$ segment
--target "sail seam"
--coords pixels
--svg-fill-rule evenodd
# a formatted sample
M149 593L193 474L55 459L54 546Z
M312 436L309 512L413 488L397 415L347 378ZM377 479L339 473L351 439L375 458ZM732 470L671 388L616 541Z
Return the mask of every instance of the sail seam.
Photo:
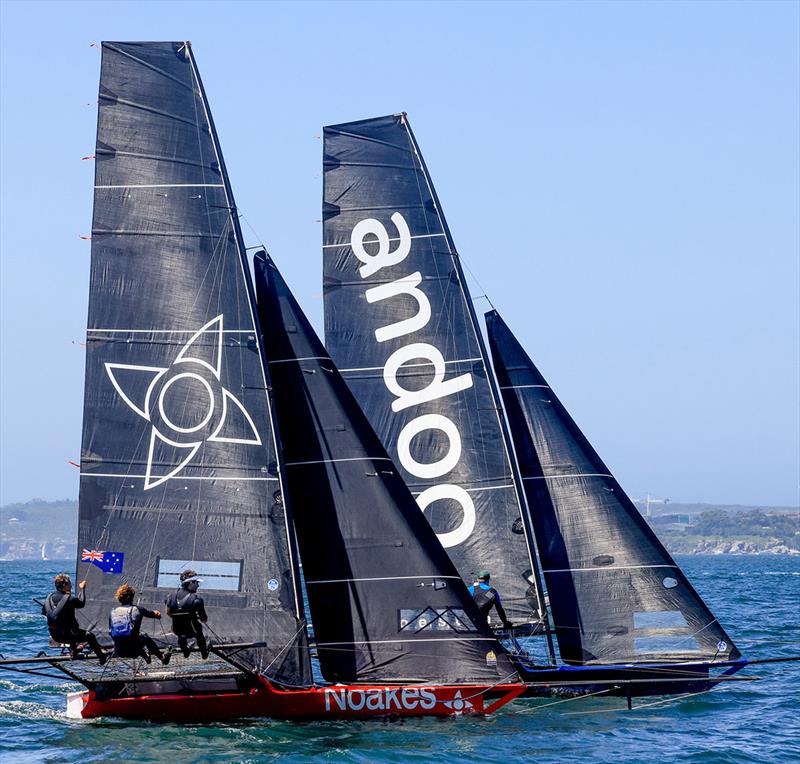
M363 207L339 208L339 213L346 212L367 212L375 210L386 210L393 209L391 210L406 209L425 209L424 204L410 204L406 205L388 205Z
M321 357L314 356L310 357L303 357L295 358L279 359L268 361L269 364L287 363L303 361L315 360L330 361L330 357Z
M148 236L180 237L183 238L209 238L214 239L218 238L215 234L196 232L174 231L161 232L157 231L131 230L126 230L92 229L92 235L125 235Z
M537 388L550 389L550 385L528 384L524 385L514 385L500 386L500 389L510 389L533 388Z
M196 334L196 329L178 330L156 329L137 329L119 328L115 329L107 328L88 328L87 333L93 332L122 333L169 333L192 334ZM239 329L235 330L229 329L218 330L225 335L225 333L240 334L244 333L251 334L255 334L254 329Z
M524 480L542 480L577 477L607 477L613 479L613 475L605 473L566 473L568 474L563 474L543 476L530 476L521 478Z
M409 237L411 240L420 239L440 237L447 236L443 231L442 233L426 234L413 235ZM344 247L351 248L351 244L348 242L338 244L326 244L322 245L322 249L331 248L339 248ZM389 237L388 242L397 242L401 240L400 237ZM355 283L363 283L361 282L352 282Z
M384 366L380 366L378 367L357 367L342 369L338 370L342 373L346 372L365 371L383 371ZM457 359L445 361L444 364L453 364L471 362L481 361L481 358L467 358L463 359ZM432 366L432 363L428 362L429 363L403 364L403 368L420 367Z
M362 457L341 458L333 459L329 459L305 461L293 462L285 462L285 467L315 464L319 464L345 462L358 461L362 461L366 460L371 461L387 461L391 462L391 459L387 457L377 457L366 456Z
M468 493L473 492L493 490L512 488L515 487L513 483L511 484L507 484L496 486L489 486L473 488L464 488ZM419 496L423 491L416 492L412 490L412 495ZM463 485L456 483L454 484L458 486L463 488Z
M582 568L552 569L543 569L543 573L558 573L609 570L643 569L666 568L678 569L678 565L666 564L657 564L653 565L638 565L616 566L605 566Z
M247 481L277 481L278 477L248 476L191 476L181 475L172 479L180 480L227 480L232 481L236 480ZM80 477L111 477L137 479L145 479L146 475L141 475L118 473L107 473L81 472Z
M322 584L335 583L374 581L407 580L405 579L416 580L422 578L442 580L440 579L449 579L460 580L460 576L451 576L423 574L424 575L382 577L360 578L326 579L328 580L310 580L306 579L306 584Z
M196 183L176 184L123 184L101 185L95 185L94 189L114 189L137 188L193 188L197 187L224 188L224 184Z

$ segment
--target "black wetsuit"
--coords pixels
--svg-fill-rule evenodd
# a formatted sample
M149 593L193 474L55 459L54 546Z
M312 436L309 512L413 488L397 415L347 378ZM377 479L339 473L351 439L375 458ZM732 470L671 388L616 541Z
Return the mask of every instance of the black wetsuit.
M79 589L77 596L56 590L47 597L42 608L42 614L46 616L50 635L55 642L68 644L73 658L78 657L78 643L86 642L102 662L106 660L99 643L93 634L81 628L76 618L75 611L85 606L85 589Z
M496 589L481 580L472 585L468 589L480 611L484 615L488 618L490 611L494 607L503 625L508 627L509 623L505 612L501 602L500 596Z
M178 644L185 657L189 657L188 640L194 638L203 658L208 658L208 649L201 623L207 622L207 616L202 598L196 594L180 588L166 599L167 611L172 619L172 631L178 638Z
M114 642L114 653L115 657L131 658L142 657L149 663L151 653L157 656L163 663L165 659L157 644L149 635L140 633L143 618L157 618L155 612L141 606L121 605L113 609L109 617L109 631Z

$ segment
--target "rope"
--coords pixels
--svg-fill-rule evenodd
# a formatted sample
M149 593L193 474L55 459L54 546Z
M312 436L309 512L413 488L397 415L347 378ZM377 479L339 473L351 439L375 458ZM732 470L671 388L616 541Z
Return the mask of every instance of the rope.
M297 637L306 627L306 623L304 619L300 626L288 642L278 651L273 659L260 673L264 674L295 641Z

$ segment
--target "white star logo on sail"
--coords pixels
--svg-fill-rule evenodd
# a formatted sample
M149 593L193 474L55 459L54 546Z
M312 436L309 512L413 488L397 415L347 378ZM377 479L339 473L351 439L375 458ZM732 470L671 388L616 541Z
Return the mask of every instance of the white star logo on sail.
M176 476L194 457L205 442L217 442L250 445L262 445L261 438L251 417L237 397L221 385L221 376L223 340L223 315L218 315L202 327L186 342L169 367L105 363L105 369L115 389L131 410L151 424L150 438L144 488L149 490ZM207 409L199 421L178 424L168 414L169 389L182 380L181 384L193 386L194 404L207 397ZM154 455L157 447L163 443L181 453L165 474L154 474ZM135 393L137 387L141 397L142 377L151 378L143 398L137 401ZM230 432L234 420L238 423L237 433ZM158 428L159 423L170 432L166 434Z

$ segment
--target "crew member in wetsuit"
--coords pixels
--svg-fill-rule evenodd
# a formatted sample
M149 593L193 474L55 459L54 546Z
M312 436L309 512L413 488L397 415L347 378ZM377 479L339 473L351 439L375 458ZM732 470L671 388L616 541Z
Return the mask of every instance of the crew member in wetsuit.
M488 570L481 570L478 575L476 582L471 586L468 589L480 611L489 620L489 612L494 606L503 626L508 629L511 625L507 618L506 614L502 605L500 596L496 589L489 585L490 574Z
M171 657L169 651L165 656L153 639L147 634L140 633L143 618L161 619L160 610L152 611L141 606L133 605L135 590L129 584L123 584L117 590L115 595L120 605L112 610L109 616L109 631L114 643L114 657L133 658L142 657L148 665L151 661L151 655L155 655L163 665L167 665Z
M180 574L181 588L169 596L166 601L168 615L172 618L172 631L178 638L178 644L184 656L188 658L190 654L188 639L194 639L204 659L208 658L209 650L203 631L202 623L207 622L207 616L202 598L196 594L201 581L194 570L185 570Z
M72 595L71 578L66 574L58 574L54 579L55 591L48 595L42 608L42 615L47 616L47 623L49 632L54 641L69 645L71 658L76 659L79 655L78 645L86 642L98 658L101 665L105 663L107 659L98 641L94 635L80 627L76 618L75 611L84 607L86 603L85 589L87 581L81 581L78 585L78 596Z

